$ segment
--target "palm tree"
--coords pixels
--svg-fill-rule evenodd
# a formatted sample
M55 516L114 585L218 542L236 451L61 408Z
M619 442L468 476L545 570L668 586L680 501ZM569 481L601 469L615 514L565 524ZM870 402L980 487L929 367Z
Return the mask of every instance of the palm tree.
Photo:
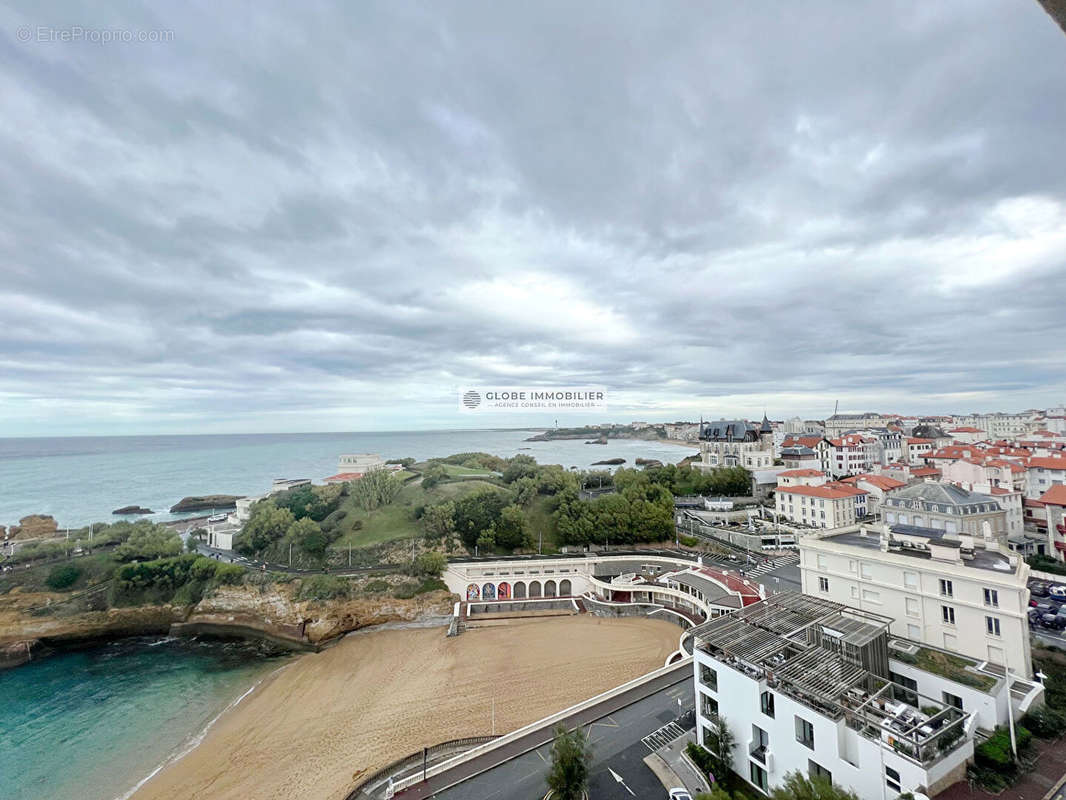
M553 800L580 800L585 793L587 786L591 757L591 751L581 730L568 731L561 725L556 727L551 752L551 766L547 779L547 784L551 792Z

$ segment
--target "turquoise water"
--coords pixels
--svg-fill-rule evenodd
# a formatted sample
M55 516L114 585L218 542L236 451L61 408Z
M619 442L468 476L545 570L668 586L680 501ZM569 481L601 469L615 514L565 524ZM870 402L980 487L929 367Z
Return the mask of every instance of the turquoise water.
M192 746L213 719L284 661L266 657L248 643L201 640L177 640L139 637L81 651L63 653L14 669L0 672L0 796L5 800L113 800L123 797L167 759Z
M525 442L530 430L368 433L34 438L0 438L0 525L7 525L30 513L52 514L62 526L79 526L94 521L111 521L114 508L134 504L155 510L154 520L174 519L166 510L184 496L202 494L258 494L268 490L273 477L302 477L318 481L336 472L337 458L342 453L376 452L387 458L414 457L420 460L459 452L482 451L506 457L525 452L541 462L588 468L594 461L622 457L630 467L638 456L675 462L694 451L668 444L636 440L613 440L607 445L586 445L581 441Z

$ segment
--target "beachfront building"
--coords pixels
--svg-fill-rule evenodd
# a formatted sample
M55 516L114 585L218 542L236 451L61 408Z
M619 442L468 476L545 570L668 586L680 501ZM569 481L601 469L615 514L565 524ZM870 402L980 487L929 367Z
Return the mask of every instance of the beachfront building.
M704 470L738 466L751 470L770 468L774 463L773 429L766 415L758 427L747 420L725 420L703 423L699 436L701 460L692 465Z
M965 776L966 763L972 758L976 717L951 681L898 660L890 644L889 617L815 597L785 592L694 628L694 672L698 739L705 747L719 726L728 726L735 740L732 770L764 796L780 785L789 771L826 778L866 799L891 798L908 791L932 795ZM901 667L914 677L903 678Z
M805 593L839 602L845 602L890 617L892 634L1007 667L1026 679L1032 675L1027 613L1029 565L994 538L980 538L911 524L862 525L858 531L813 533L799 540L801 584Z
M337 483L346 483L360 478L369 472L382 469L400 469L399 465L387 465L384 459L379 454L347 454L339 456L337 474L325 478L324 482L328 484Z

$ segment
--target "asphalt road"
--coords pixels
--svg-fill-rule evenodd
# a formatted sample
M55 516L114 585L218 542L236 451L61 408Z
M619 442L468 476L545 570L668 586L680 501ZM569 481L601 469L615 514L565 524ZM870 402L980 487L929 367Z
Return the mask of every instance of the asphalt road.
M584 728L592 746L593 758L589 784L590 800L650 800L667 797L666 790L643 761L650 751L640 740L678 717L678 698L687 710L694 704L693 681L689 678L593 722ZM449 800L538 800L544 796L550 760L550 744L546 744L432 796Z

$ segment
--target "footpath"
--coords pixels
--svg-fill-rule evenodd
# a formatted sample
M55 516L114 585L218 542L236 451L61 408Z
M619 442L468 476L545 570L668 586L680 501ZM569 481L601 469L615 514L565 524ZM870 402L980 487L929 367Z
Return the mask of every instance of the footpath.
M998 794L986 792L964 780L956 783L937 795L936 800L1030 800L1062 800L1066 795L1066 788L1063 784L1066 779L1066 739L1049 742L1033 739L1038 754L1033 769L1016 784Z

